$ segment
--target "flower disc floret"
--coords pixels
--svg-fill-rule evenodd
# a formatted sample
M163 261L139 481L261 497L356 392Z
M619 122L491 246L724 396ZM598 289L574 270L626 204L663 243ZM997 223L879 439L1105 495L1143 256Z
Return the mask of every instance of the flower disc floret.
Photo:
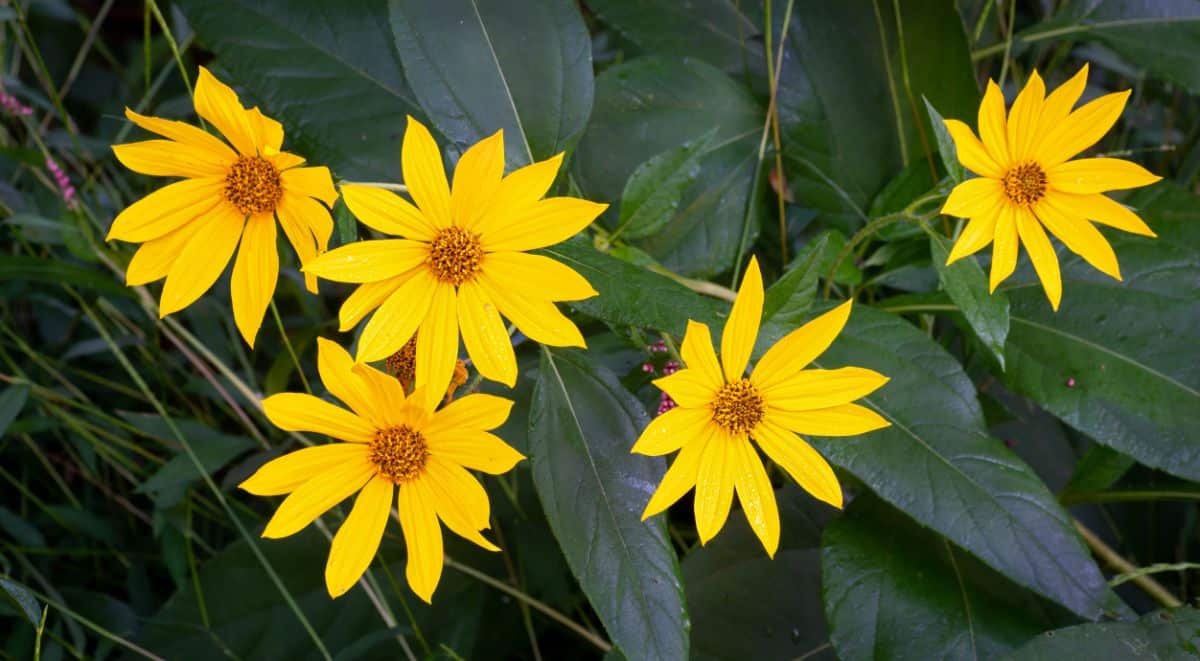
M1019 205L1029 205L1035 203L1044 197L1047 186L1047 177L1045 172L1036 162L1025 162L1006 171L1001 180L1005 196L1013 203Z
M420 432L407 425L378 430L370 444L370 461L377 466L379 474L395 484L405 484L421 474L426 464L429 454L428 447L424 438Z
M726 384L717 394L713 404L713 421L731 434L744 434L749 432L762 420L765 409L763 398L748 378L744 378L738 381Z
M273 212L282 196L283 191L280 175L275 166L261 156L241 156L232 165L225 179L224 195L240 212L246 215Z
M478 236L458 226L452 226L439 230L430 244L428 263L437 280L458 286L471 280L480 268L484 257L484 252Z

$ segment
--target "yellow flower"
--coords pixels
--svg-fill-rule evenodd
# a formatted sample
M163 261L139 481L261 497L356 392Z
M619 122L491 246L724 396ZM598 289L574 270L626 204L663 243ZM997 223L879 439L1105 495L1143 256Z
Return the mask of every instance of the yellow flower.
M126 108L126 116L140 127L166 138L112 146L116 157L127 167L142 174L186 178L148 195L117 216L106 239L142 243L127 268L127 285L140 285L166 278L160 302L160 317L187 307L213 286L241 241L231 279L231 296L236 326L251 348L276 284L279 271L275 222L276 216L302 263L315 257L326 248L334 226L328 211L317 199L330 206L338 197L327 167L299 167L305 159L280 150L284 136L282 126L255 108L244 109L234 91L200 67L193 103L197 114L221 132L234 149L217 137L183 122L140 115ZM307 289L316 293L316 277L306 277Z
M483 393L465 396L434 412L416 395L406 398L399 381L367 365L355 365L348 353L332 342L319 339L318 368L326 388L354 412L348 411L309 394L281 393L263 400L263 409L272 423L284 430L322 433L344 441L301 449L267 463L239 487L260 496L289 494L264 529L263 537L280 538L294 534L356 491L355 505L334 537L325 573L327 588L333 598L345 593L369 567L381 540L398 486L397 510L408 553L406 575L411 589L429 603L443 569L443 549L439 519L455 533L491 551L500 550L479 533L490 527L490 502L482 486L466 469L501 475L525 457L489 431L503 424L513 402Z
M1109 276L1121 280L1117 259L1108 241L1089 220L1142 236L1156 236L1135 213L1102 194L1107 191L1145 186L1161 179L1133 162L1111 158L1069 159L1095 144L1116 122L1126 103L1130 91L1108 94L1071 111L1086 86L1087 64L1073 78L1046 96L1043 82L1035 70L1006 117L1003 96L998 86L990 80L978 116L980 140L962 121L945 120L962 164L980 176L957 185L948 198L941 213L970 219L948 257L948 264L978 251L994 241L990 280L991 292L1015 270L1019 243L1024 244L1053 309L1058 310L1062 286L1057 256L1042 226L1056 236L1066 247Z
M702 545L718 533L726 522L735 489L748 521L771 557L778 547L780 523L772 485L750 439L813 496L836 507L842 507L842 492L834 472L821 455L796 434L843 436L863 434L891 424L870 409L851 403L883 386L889 378L864 368L803 369L832 344L850 316L850 300L786 335L760 358L749 377L744 376L758 334L763 303L763 285L757 261L752 258L721 337L721 356L718 362L707 325L690 320L680 351L686 368L653 382L677 403L676 407L654 419L641 434L631 452L655 456L681 450L643 512L643 520L666 509L695 485L695 520Z
M556 309L555 302L581 300L597 294L577 272L550 258L523 252L564 241L588 226L607 206L566 196L542 199L556 177L562 154L520 169L505 177L502 131L480 142L464 152L455 169L452 189L448 183L437 146L426 127L409 117L402 147L402 168L407 189L416 207L394 193L363 185L342 186L345 203L358 219L378 232L407 238L364 241L338 248L305 265L305 271L330 280L363 284L345 302L340 311L341 330L350 329L376 309L360 336L356 358L362 362L380 361L403 347L416 331L416 386L425 386L431 395L445 392L458 352L459 333L476 368L484 377L513 386L518 368L501 313L532 340L555 346L586 346L576 326Z

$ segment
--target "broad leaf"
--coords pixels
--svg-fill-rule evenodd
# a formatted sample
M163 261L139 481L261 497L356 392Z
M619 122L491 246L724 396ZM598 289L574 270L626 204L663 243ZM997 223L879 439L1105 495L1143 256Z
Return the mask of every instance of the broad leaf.
M773 322L777 324L797 324L805 319L815 299L818 278L824 275L820 268L829 236L823 235L804 247L805 251L792 262L785 273L765 291L763 313L764 322Z
M593 88L590 38L576 4L560 0L443 0L433 3L416 0L389 0L392 32L408 82L428 117L454 143L460 153L470 145L502 128L505 132L506 161L510 168L550 157L569 148L583 129L591 110Z
M543 350L529 421L529 435L533 477L547 519L572 570L612 640L630 658L682 659L688 656L688 628L677 560L661 520L641 521L641 513L666 469L662 458L630 454L629 448L647 422L643 407L608 370L592 364L584 353Z
M937 147L941 161L953 183L961 183L965 177L965 169L959 160L957 154L957 148L941 114L937 111L927 98L922 97L936 141Z
M25 617L29 624L36 629L41 625L42 608L36 597L22 584L0 577L0 587L6 600L16 607Z
M655 156L638 167L630 177L621 196L620 215L614 235L618 233L626 239L644 238L655 233L673 218L684 190L693 183L700 170L700 160L709 147L716 130L711 130L704 135L679 147Z
M648 53L699 58L731 74L763 68L761 40L757 38L762 28L751 23L731 0L702 0L683 3L671 0L588 0L587 6L624 37Z
M1008 298L1003 292L988 293L988 277L973 256L962 258L950 265L945 265L952 245L950 240L932 230L929 235L931 256L942 287L962 313L971 329L997 362L1003 371L1005 364L1004 347L1010 324Z
M1048 632L1003 659L1010 661L1060 661L1064 659L1193 659L1200 655L1200 612L1188 607L1150 613L1133 623L1100 623L1084 624Z
M18 383L5 388L0 394L0 437L4 436L8 428L21 412L28 398L29 388L27 384Z

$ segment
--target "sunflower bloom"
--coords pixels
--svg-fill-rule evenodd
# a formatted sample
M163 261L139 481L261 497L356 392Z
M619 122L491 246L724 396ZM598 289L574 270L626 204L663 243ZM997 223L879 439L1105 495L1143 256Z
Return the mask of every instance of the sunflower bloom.
M333 539L325 574L327 589L336 598L353 586L373 561L395 499L407 552L406 577L413 592L429 603L444 567L440 521L456 534L490 551L500 550L479 533L490 527L490 501L482 486L467 468L491 474L503 474L525 457L489 431L506 421L513 402L487 394L470 394L437 411L431 410L420 396L406 397L399 381L369 366L355 364L348 353L332 342L320 339L318 355L319 371L326 388L352 410L348 411L308 394L281 393L262 401L267 418L282 430L323 433L342 441L298 450L265 464L239 487L253 494L264 496L289 494L267 524L262 537L279 538L292 535L355 492L355 504Z
M284 136L282 126L255 109L242 107L235 92L200 66L194 97L195 113L221 132L229 144L197 127L182 122L140 115L127 108L126 117L142 128L167 138L112 146L117 159L127 167L142 174L184 178L144 197L116 217L106 239L141 243L126 271L127 285L136 286L166 278L160 301L160 318L189 306L211 287L237 249L231 281L231 296L235 322L243 338L251 347L277 283L279 261L276 244L276 218L303 264L326 248L334 226L327 207L338 198L327 167L300 167L305 159L280 150ZM305 286L316 293L316 278L308 276Z
M556 308L555 302L587 299L597 293L576 271L550 258L525 252L564 241L588 226L608 206L566 196L542 199L555 179L562 154L504 175L504 145L501 131L466 150L455 168L452 187L448 184L438 147L426 127L409 117L402 147L402 168L407 190L417 206L386 190L362 185L342 185L344 202L359 221L382 233L405 238L362 241L330 251L305 266L305 272L334 281L362 284L340 308L341 331L349 330L374 310L360 337L356 357L359 362L376 362L396 352L416 333L416 385L433 394L444 392L455 366L460 330L465 347L479 374L512 387L518 366L501 314L534 341L553 346L586 346L578 328Z
M707 543L724 526L736 491L750 525L771 557L777 549L781 530L773 488L751 440L813 497L839 508L843 504L842 490L830 465L797 433L821 436L847 436L863 434L891 424L870 409L851 403L883 386L889 378L864 368L803 369L832 344L849 318L852 302L848 301L786 335L763 355L747 378L744 374L758 335L764 295L758 263L752 258L721 337L721 355L718 361L707 325L690 320L680 349L685 368L653 382L678 404L654 419L641 434L631 451L656 457L680 450L645 509L642 520L663 511L695 486L695 520L701 543Z
M1095 144L1114 124L1124 108L1130 91L1108 94L1072 110L1085 88L1089 68L1085 65L1073 78L1046 96L1044 83L1035 70L1006 115L1001 89L990 80L978 116L979 139L962 121L945 120L962 164L980 177L965 181L952 190L941 213L970 219L948 256L948 264L976 252L994 242L990 276L991 292L1015 270L1019 243L1024 245L1053 309L1058 310L1063 287L1058 260L1045 229L1098 270L1120 281L1118 260L1110 244L1090 221L1152 238L1155 234L1136 214L1106 196L1103 192L1140 187L1159 181L1160 177L1129 161L1112 158L1070 159Z

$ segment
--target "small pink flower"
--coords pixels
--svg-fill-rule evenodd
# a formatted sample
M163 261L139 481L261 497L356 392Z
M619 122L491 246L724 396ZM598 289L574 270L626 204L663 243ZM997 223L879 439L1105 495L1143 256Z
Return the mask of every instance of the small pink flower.
M33 113L33 109L22 104L19 100L3 91L0 91L0 107L2 107L11 115L15 117L24 116L28 116Z
M46 157L46 166L52 175L68 208L74 211L77 207L78 203L76 196L76 191L69 178L53 158Z

